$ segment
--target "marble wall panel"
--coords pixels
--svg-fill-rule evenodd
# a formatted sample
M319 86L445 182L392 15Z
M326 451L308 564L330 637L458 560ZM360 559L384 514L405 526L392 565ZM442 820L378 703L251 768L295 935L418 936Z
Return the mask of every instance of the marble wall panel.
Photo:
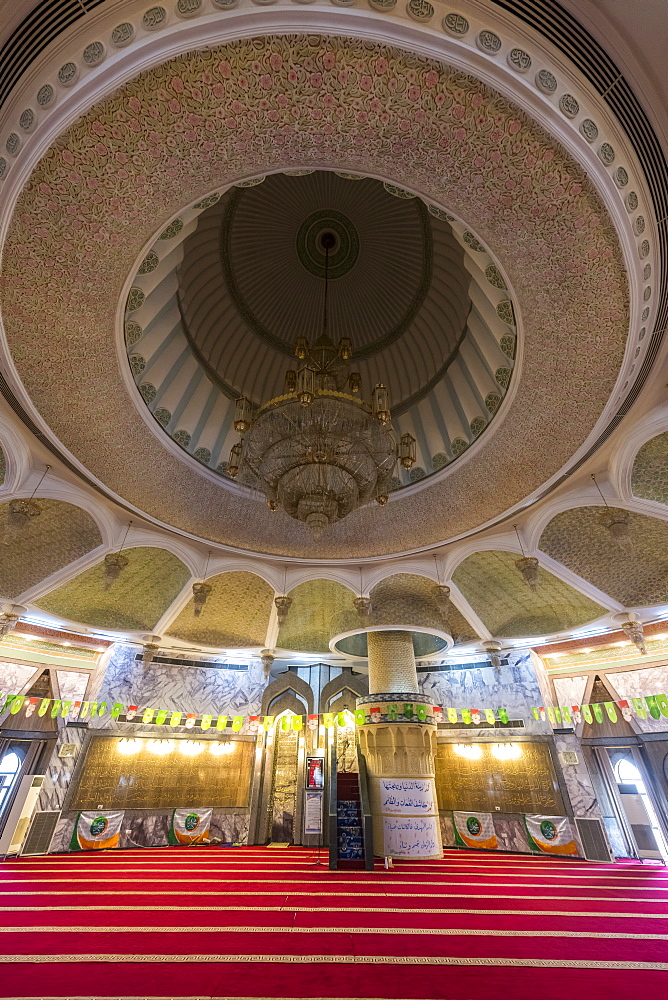
M167 846L171 817L171 811L165 811L153 812L141 810L125 810L119 842L119 848L141 848Z
M250 815L249 811L231 811L220 809L214 809L212 814L211 831L211 839L217 838L224 844L247 844L248 838Z
M63 726L58 732L51 758L47 767L45 779L39 796L38 807L40 811L61 809L80 755L85 736L85 730L72 727ZM69 757L59 758L58 753L59 749L65 742L77 745L77 753L75 757Z
M0 661L0 692L6 694L19 694L27 684L31 677L37 673L41 673L44 668L38 664L32 665L23 664L10 660Z
M556 694L556 701L559 706L570 706L576 704L581 704L585 693L587 681L587 675L572 676L555 678L553 682Z
M445 812L440 814L440 821L442 840L444 848L452 848L456 846L455 841L453 821L451 813Z
M504 816L493 816L494 827L497 837L499 850L524 853L530 853L523 817L509 814Z
M508 666L502 667L499 675L492 667L465 669L454 671L435 671L418 675L420 688L424 695L434 698L436 703L444 707L467 708L507 708L510 718L524 719L526 733L549 734L551 730L548 723L533 720L531 706L544 704L530 652L510 653Z
M59 695L62 700L83 701L90 677L90 673L86 673L73 671L56 670Z
M69 847L74 829L77 813L65 813L58 821L50 846L49 853L59 853L69 851Z
M604 678L610 682L621 698L626 699L634 697L642 698L647 695L654 694L668 694L668 665L660 665L635 670L617 671L606 671ZM668 732L668 719L662 716L657 721L649 716L644 720L637 717L634 712L634 725L640 733Z
M218 714L259 714L263 690L266 685L260 661L249 659L248 670L241 671L222 668L199 668L152 663L147 665L135 659L138 648L119 644L114 649L97 692L97 700L112 704L118 702L126 705L135 704L141 707L151 706L169 710ZM108 718L93 721L92 726L110 728L112 721Z
M589 770L584 759L578 738L573 734L557 734L554 738L557 752L574 751L578 754L578 765L561 765L561 770L573 811L574 816L598 819L602 818Z

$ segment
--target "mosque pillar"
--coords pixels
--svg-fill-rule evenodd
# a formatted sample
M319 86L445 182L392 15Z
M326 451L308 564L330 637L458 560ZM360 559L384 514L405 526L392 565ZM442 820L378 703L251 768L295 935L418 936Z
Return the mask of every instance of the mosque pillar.
M419 694L412 633L406 630L388 630L367 631L369 678L369 695L357 699L358 735L367 766L369 795L373 824L374 855L400 858L442 858L442 846L435 783L436 722L433 713L433 701Z

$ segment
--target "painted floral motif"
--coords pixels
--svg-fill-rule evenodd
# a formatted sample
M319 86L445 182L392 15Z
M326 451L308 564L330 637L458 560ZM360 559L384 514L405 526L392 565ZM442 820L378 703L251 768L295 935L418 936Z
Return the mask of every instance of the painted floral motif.
M476 437L484 430L487 425L487 421L482 417L476 417L471 421L470 426L472 434Z
M249 39L184 55L137 76L76 121L40 159L18 199L6 241L2 309L10 349L24 383L51 428L90 470L131 501L180 527L234 544L268 546L276 530L260 503L240 505L225 490L198 478L194 493L192 471L165 450L128 401L114 352L113 318L126 277L161 219L167 224L187 201L261 172L329 165L342 171L390 178L467 219L484 244L498 250L526 319L527 347L521 385L495 442L519 472L489 484L499 511L520 499L566 461L592 428L616 379L625 344L628 306L625 271L613 227L585 172L522 111L475 79L438 62L386 46L348 39L297 35ZM355 541L356 555L412 543L415 521L412 500L420 501L420 526L424 543L476 524L481 512L470 464L451 470L446 483L427 486L419 496L388 505L382 540L371 533ZM69 380L72 353L85 351L100 389L78 402L53 389ZM544 435L559 422L548 400L538 416L531 404L547 363L552 368L560 412L567 408L573 419L545 444ZM299 524L289 525L280 544L302 550L308 543ZM129 455L144 455L146 474L128 483ZM324 543L323 556L341 554L347 543L334 532ZM555 316L564 332L556 347L553 335ZM172 510L171 496L184 497L180 513ZM600 360L594 375L586 365L593 354Z
M446 454L442 452L439 452L432 456L432 466L435 472L444 467L448 464L448 458Z
M469 445L468 441L460 437L454 439L451 443L451 449L454 457L457 457L461 454L467 449Z
M160 240L169 240L176 236L183 228L183 221L179 218L172 221L162 232L159 237Z
M204 447L201 447L196 449L193 453L193 457L204 464L207 465L211 462L211 454L210 450Z
M144 358L137 354L129 355L129 362L132 373L135 377L140 376L144 371L146 367L146 363Z
M516 339L513 335L504 335L500 341L500 347L502 351L508 358L513 359L515 355Z
M498 384L505 390L509 386L511 375L511 369L506 367L501 367L495 371L495 377Z
M155 409L154 414L155 418L162 427L167 427L171 420L171 412L163 407Z
M190 444L191 437L190 433L183 429L178 429L172 436L174 441L182 447L185 448Z
M139 386L139 390L146 403L149 404L155 400L157 393L156 387L150 383L143 383Z
M501 402L501 397L498 393L492 392L486 395L485 400L485 405L491 414L495 413L499 406Z

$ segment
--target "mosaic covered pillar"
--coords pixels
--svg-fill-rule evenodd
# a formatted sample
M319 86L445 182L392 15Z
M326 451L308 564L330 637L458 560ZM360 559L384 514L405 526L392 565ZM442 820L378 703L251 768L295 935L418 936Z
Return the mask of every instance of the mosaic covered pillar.
M366 760L370 803L373 821L374 855L400 858L442 858L442 846L435 785L436 724L431 700L419 696L412 635L409 631L388 630L367 632L370 695L359 698L357 717L360 746Z

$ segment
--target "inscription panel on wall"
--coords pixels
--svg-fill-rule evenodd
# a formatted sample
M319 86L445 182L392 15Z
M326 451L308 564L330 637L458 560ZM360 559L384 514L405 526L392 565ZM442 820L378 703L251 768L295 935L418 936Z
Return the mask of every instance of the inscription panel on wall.
M202 740L202 749L194 754L183 749L186 741L141 739L123 740L113 737L94 737L90 743L69 808L84 810L102 808L137 809L155 809L198 805L220 807L243 807L248 806L252 764L255 742L236 740L221 744ZM226 747L224 753L212 748ZM152 751L159 741L158 754ZM127 754L128 743L134 752Z
M484 812L539 813L550 815L565 815L565 809L547 744L530 742L499 745L507 749L497 750L498 745L480 743L463 745L439 743L436 756L436 784L439 809L445 811L466 809Z

